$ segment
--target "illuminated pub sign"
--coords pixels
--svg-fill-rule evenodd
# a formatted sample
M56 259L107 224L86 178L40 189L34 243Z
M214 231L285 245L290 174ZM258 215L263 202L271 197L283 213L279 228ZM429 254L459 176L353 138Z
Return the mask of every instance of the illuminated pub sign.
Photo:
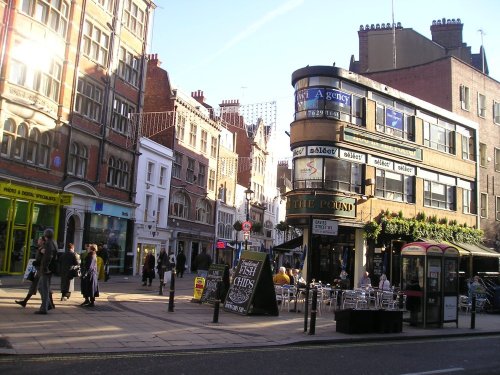
M287 197L286 212L286 216L299 215L326 215L349 218L356 218L356 199L350 197L322 194L313 195L311 194L299 194L297 195L290 195Z

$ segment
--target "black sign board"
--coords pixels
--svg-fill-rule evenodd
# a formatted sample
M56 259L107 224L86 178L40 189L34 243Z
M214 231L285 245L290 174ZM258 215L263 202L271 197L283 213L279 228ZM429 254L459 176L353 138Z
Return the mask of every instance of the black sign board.
M377 253L373 255L373 275L379 277L383 274L383 255L378 253Z
M209 268L207 276L205 280L205 284L202 295L200 301L203 303L207 302L210 303L214 303L218 299L217 292L217 285L219 281L221 284L221 294L223 293L224 289L223 281L224 273L229 271L227 269L228 266L224 264L211 264Z
M224 303L224 308L226 311L233 312L244 315L255 314L279 315L269 259L267 253L246 251L243 252L236 269Z

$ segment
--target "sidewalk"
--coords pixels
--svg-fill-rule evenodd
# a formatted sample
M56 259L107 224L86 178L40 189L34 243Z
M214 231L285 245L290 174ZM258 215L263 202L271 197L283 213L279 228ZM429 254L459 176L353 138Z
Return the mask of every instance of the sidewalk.
M79 281L76 282L76 290L69 301L60 302L59 278L55 277L52 283L56 308L47 315L34 315L40 304L40 295L33 296L24 309L13 301L25 297L28 287L28 282L21 283L21 276L0 276L0 354L47 354L143 351L165 351L169 350L278 345L306 342L323 342L360 341L454 335L475 335L493 333L500 333L500 315L476 314L475 329L470 329L471 314L460 313L458 329L454 323L445 324L444 328L418 328L403 324L403 333L377 334L345 334L335 332L334 314L330 311L323 312L316 321L316 335L304 334L304 314L282 311L279 316L244 316L224 311L221 306L218 323L213 323L214 309L212 305L191 302L194 285L194 275L188 274L183 278L176 279L176 288L174 312L168 312L169 290L165 290L163 295L159 296L158 279L153 280L153 287L143 287L139 276L114 275L108 282L100 282L101 296L97 299L95 308L85 308L79 306L83 299L79 291Z

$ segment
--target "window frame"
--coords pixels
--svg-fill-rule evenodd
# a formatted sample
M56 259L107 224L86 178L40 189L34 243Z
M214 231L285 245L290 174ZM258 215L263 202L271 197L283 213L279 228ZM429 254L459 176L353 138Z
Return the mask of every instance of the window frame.
M405 174L394 171L376 168L375 179L374 196L378 198L388 199L388 200L407 203L415 203L415 176ZM400 182L399 190L389 189L388 186L395 186L396 179L388 178L391 176L400 176L399 184ZM401 199L397 199L399 195Z

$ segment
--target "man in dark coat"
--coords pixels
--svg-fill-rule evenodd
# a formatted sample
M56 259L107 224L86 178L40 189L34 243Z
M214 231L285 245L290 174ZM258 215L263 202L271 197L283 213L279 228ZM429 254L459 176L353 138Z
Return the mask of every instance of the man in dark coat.
M185 270L186 261L186 257L183 251L184 250L179 250L176 260L176 272L178 277L182 278Z
M52 229L49 228L44 231L45 242L43 247L40 251L41 256L40 263L40 275L38 287L42 300L39 310L35 311L35 314L47 314L47 311L55 307L53 304L52 299L51 282L52 272L50 269L50 264L53 258L57 258L57 245L53 237L54 234Z
M152 281L155 277L155 259L152 253L151 253L146 250L146 255L144 259L143 272L142 276L143 286L147 286L146 285L150 286L152 285Z
M94 307L95 297L99 297L98 275L97 262L97 245L91 244L88 249L87 257L86 255L82 269L81 292L85 299L81 306Z
M201 253L196 256L195 261L195 265L198 272L198 276L206 278L208 271L209 267L212 262L211 256L207 254L206 249L207 248L203 248Z

